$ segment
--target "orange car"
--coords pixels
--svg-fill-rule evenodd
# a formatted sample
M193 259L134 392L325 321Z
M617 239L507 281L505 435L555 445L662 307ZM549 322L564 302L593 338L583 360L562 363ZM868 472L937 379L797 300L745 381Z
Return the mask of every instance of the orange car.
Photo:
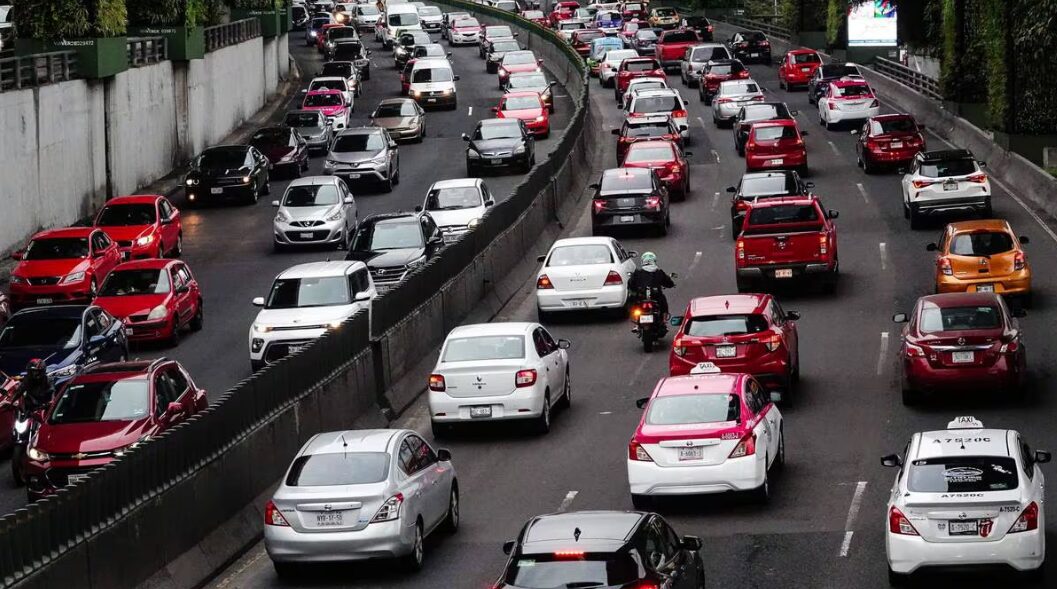
M994 292L1003 295L1021 297L1025 303L1030 302L1031 288L1031 269L1021 245L1028 243L1028 237L1016 236L1007 221L995 219L951 223L946 226L939 243L928 243L927 250L937 252L936 267L936 293L967 292Z

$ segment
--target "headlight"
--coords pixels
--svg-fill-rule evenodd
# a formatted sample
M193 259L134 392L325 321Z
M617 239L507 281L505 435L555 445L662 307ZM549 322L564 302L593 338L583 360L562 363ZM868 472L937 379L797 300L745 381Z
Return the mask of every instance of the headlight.
M276 222L283 223L287 222L290 219L281 211L276 214L275 219Z
M481 158L480 153L471 148L467 148L467 156L470 158Z
M168 311L164 305L159 305L153 308L152 308L147 317L147 321L153 320L157 320L164 319L166 316Z
M309 36L312 37L316 37L318 34L318 32L314 30L313 30L309 32Z
M67 275L62 279L61 284L67 284L77 282L84 280L85 276L85 272L81 271L79 272L75 272Z
M541 115L535 118L535 122L544 122L545 118L545 117Z
M195 186L199 184L199 180L197 179L191 178L187 178L185 181L185 185L188 186Z
M11 274L10 279L11 284L23 284L27 282L25 278L18 276L12 275Z
M514 153L517 154L525 153L526 149L525 145L520 145L522 146L517 147Z
M48 453L41 451L34 447L30 447L27 452L28 459L38 462L45 462L51 459Z
M144 246L148 245L153 242L155 236L151 235L140 237L135 241L136 245L140 246Z
M417 90L411 90L410 95L411 93L412 97L417 99L421 96L421 92Z
M251 181L251 177L249 176L245 176L241 178L241 182L244 184L249 184Z
M47 376L50 378L63 378L67 377L72 376L77 372L78 368L76 364L69 365L69 366L52 371L47 372Z
M449 95L453 93L454 93L454 88L446 88L441 91L443 96L444 95Z
M425 256L423 256L419 258L408 263L407 265L408 269L416 267L424 263L426 260Z
M272 327L264 325L253 324L253 329L261 333L267 333L272 331Z
M151 439L151 437L149 434L143 436L135 442L127 446L118 449L112 452L115 457L120 457L124 455L127 451L132 450L140 446Z
M388 159L387 155L383 153L382 155L376 157L371 159L371 163L378 164L383 164L387 163Z
M337 329L338 328L343 324L344 320L338 319L340 320L335 320L330 322L327 324L329 328L333 329Z
M344 211L340 208L331 215L325 218L328 221L338 221L344 218Z
M329 159L325 161L324 166L326 168L331 168L335 167L338 163L337 161L331 160L330 161Z
M469 228L473 228L480 224L481 219L479 218L474 218L470 220L469 220L467 224L468 229Z
M396 49L396 53L399 57L400 56L406 55L407 51L406 47L401 46Z

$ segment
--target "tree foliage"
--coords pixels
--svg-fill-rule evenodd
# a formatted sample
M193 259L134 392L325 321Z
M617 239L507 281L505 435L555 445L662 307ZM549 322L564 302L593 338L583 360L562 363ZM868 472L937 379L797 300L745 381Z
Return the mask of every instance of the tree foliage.
M129 24L142 26L151 25L162 25L194 27L213 23L208 20L207 0L126 0L127 5Z
M20 37L51 40L82 37L117 37L125 34L127 21L125 0L16 0L14 9L15 25Z

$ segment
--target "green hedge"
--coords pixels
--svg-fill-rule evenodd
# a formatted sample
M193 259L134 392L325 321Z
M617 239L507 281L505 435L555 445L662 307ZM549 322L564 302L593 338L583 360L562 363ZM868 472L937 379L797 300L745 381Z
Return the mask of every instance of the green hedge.
M847 7L846 0L828 0L826 11L826 22L827 44L829 48L847 47Z
M284 4L282 0L226 0L227 5L233 9L259 9L264 10L282 8Z
M210 25L219 22L220 10L220 2L216 0L126 0L129 24L139 26L160 25L184 26L189 27Z
M16 30L22 38L30 38L52 40L67 38L90 37L119 37L125 35L127 23L125 0L18 0L14 13Z

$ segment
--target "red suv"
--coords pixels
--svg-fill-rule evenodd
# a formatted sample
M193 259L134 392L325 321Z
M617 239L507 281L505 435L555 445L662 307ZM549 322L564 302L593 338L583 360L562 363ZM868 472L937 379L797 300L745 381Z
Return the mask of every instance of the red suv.
M691 152L684 152L675 142L660 140L650 140L631 144L628 148L622 166L628 168L654 168L673 200L685 200L690 192L690 180L689 167L686 157L691 156Z
M867 174L875 172L883 165L895 167L907 167L918 153L926 150L926 143L923 125L918 124L911 114L887 114L872 117L866 121L861 130L857 131L858 139L856 146L857 162Z
M181 329L187 328L195 332L203 327L203 301L199 285L184 262L175 260L152 259L126 262L113 269L102 286L95 303L124 322L131 342L162 341L174 346L179 342Z
M615 98L619 103L627 90L630 81L635 78L642 77L658 77L663 79L666 75L664 70L659 61L653 58L643 58L629 58L622 61L617 72L614 86L615 88Z
M84 479L89 472L108 463L207 407L206 391L197 387L184 368L176 361L163 358L156 360L101 364L88 369L66 383L59 393L25 456L24 472L30 501L54 494L60 488Z
M752 124L745 147L746 171L778 169L796 169L802 177L808 175L807 149L802 137L807 132L801 132L795 120L773 120Z
M575 10L580 7L578 2L572 1L563 1L557 3L553 8L549 16L549 21L551 28L556 28L559 22L572 18Z
M169 255L177 258L182 252L182 226L179 212L164 196L156 195L118 196L107 202L95 219L94 225L104 230L109 237L116 242L125 259L159 258Z
M778 68L779 88L791 89L795 86L802 85L806 87L809 81L814 75L816 70L822 65L822 60L816 50L800 48L787 52Z
M17 309L30 306L58 303L86 303L95 298L99 286L111 270L121 262L121 256L117 245L103 230L93 227L73 227L43 231L33 236L27 248L13 252L12 257L19 262L11 273L10 284L10 295L13 308Z
M680 327L674 339L669 359L670 374L674 376L689 374L696 367L699 372L751 373L768 389L783 392L783 401L788 401L799 378L799 354L796 322L800 315L794 311L784 311L777 300L769 294L737 294L694 298L689 304L683 316L673 317L673 323L679 323Z
M678 126L671 117L666 114L635 117L627 117L620 129L613 129L612 133L618 137L616 147L617 165L621 166L629 146L637 142L652 140L667 140L682 146L682 138Z
M1025 316L1022 309L1011 311L999 293L940 293L921 297L910 314L897 314L892 318L898 323L905 323L900 350L902 401L906 406L916 403L922 394L936 392L994 391L1015 396L1021 396L1027 370L1025 349L1019 324L1016 318Z

